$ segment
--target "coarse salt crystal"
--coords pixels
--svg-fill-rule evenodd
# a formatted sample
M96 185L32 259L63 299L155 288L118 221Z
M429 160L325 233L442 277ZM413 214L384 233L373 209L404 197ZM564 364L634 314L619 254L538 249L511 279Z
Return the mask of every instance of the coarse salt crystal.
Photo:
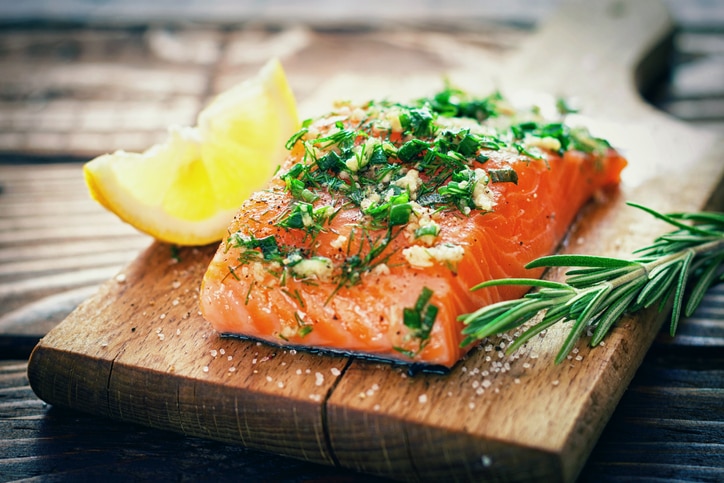
M204 366L202 370L203 370L203 372L207 373L209 372L209 368L208 366Z
M318 372L316 372L315 375L315 385L320 386L324 383L324 377L322 373Z
M337 368L331 368L330 372L335 376L339 376L341 373L341 371Z
M268 382L272 382L273 380L274 379L270 376L266 376L267 383Z
M418 398L419 403L423 404L427 402L428 399L426 394L421 394Z

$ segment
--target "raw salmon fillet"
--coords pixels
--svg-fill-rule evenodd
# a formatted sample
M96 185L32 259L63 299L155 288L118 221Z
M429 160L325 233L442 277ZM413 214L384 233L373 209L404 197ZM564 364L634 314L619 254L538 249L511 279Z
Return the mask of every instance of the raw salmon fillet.
M200 295L201 312L218 333L243 336L280 345L341 351L392 360L452 367L471 347L462 347L460 316L487 304L524 295L525 288L510 285L472 292L470 288L483 281L508 277L538 277L543 272L523 268L531 260L554 252L583 204L602 188L617 185L626 161L604 141L559 121L544 121L536 110L515 113L499 94L475 100L451 89L408 105L377 101L358 106L340 102L330 114L310 122L288 142L289 156L266 189L256 192L240 208L204 277Z

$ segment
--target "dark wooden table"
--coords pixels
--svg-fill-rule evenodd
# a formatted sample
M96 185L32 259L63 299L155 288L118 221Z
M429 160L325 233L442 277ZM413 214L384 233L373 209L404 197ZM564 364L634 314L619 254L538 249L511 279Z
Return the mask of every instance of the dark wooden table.
M271 55L281 56L298 98L303 101L323 77L341 71L353 73L385 68L417 73L437 61L448 67L478 56L499 57L515 47L555 2L508 2L504 10L489 10L496 2L453 2L447 11L428 5L411 10L410 5L384 10L380 1L340 12L331 1L317 1L314 8L292 7L294 22L278 15L284 11L277 3L235 6L221 2L206 11L198 1L153 9L142 2L98 2L97 9L64 0L50 13L33 2L0 5L0 115L0 482L30 479L48 481L90 480L379 481L372 477L262 453L240 447L120 423L46 405L33 394L26 379L27 356L37 340L151 242L89 200L81 175L81 162L100 153L117 149L140 150L163 138L168 124L193 124L196 113L211 95L254 72ZM700 311L682 324L675 340L662 332L629 387L581 475L580 481L724 481L724 287L712 289ZM679 28L674 39L670 69L645 91L652 103L683 120L724 134L724 2L671 2Z

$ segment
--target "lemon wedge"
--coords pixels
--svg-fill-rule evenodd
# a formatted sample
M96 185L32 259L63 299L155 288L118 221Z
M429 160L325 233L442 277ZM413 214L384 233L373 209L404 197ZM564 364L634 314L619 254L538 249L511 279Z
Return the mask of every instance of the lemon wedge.
M300 128L296 102L280 62L274 58L262 68L257 75L218 95L199 115L195 127L170 127L167 140L141 153L118 151L100 156L86 163L83 169L85 181L93 198L124 221L159 240L178 245L201 245L218 241L224 236L228 225L242 202L269 180L286 154L285 141Z

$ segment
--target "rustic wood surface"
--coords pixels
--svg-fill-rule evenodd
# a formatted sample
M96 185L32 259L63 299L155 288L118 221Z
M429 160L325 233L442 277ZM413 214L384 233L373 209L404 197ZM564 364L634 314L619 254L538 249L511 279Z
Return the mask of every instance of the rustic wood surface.
M70 310L150 242L119 223L87 201L78 164L26 165L3 165L0 173L4 188L2 195L2 308L3 358L24 358L31 344ZM722 411L719 403L722 393L722 322L717 318L722 302L721 292L715 292L702 312L682 326L680 336L672 342L662 334L634 380L584 470L581 479L601 480L627 477L692 479L715 481L722 476ZM255 479L298 480L299 473L308 479L363 481L368 477L193 438L186 438L138 427L130 428L102 419L102 435L96 434L99 419L42 405L28 389L23 360L3 362L3 409L0 471L3 481L48 474L59 460L62 477L127 472L140 478L153 476L174 463L171 479L238 476L244 470ZM359 36L361 53L385 39L388 45L409 47L410 64L402 67L417 69L439 53L439 46L426 48L430 33L413 30L386 37L375 31L331 32L310 30L315 40L334 51L335 37ZM45 113L52 120L54 114L36 106L26 112L26 133L36 126L48 127L50 142L24 150L11 143L4 160L19 159L9 151L19 151L23 161L37 161L26 154L81 158L95 150L56 143L74 130L69 120L80 117L86 105L78 100L75 115L55 124L38 123ZM457 47L472 45L480 54L494 59L529 34L525 30L499 26L483 35L435 33L437 41L453 39ZM87 121L99 130L85 133L99 144L125 132L141 146L152 128L136 136L132 129L107 129L117 121L112 109L106 114L105 124ZM255 63L226 72L215 64L213 79L199 94L202 98L255 68ZM123 30L91 34L89 45L106 36L109 47L115 37L122 47L133 39L135 55L147 48L137 34ZM664 107L681 106L683 101L699 101L696 95L670 94L676 90L668 84L660 84L652 94ZM259 41L256 36L244 37L245 30L209 30L212 38L227 40L226 50L236 37L240 42ZM56 88L55 96L108 95L80 85L68 89ZM718 128L721 117L705 114L689 119ZM298 88L309 94L314 88L312 73ZM689 32L688 50L696 47L700 34ZM122 95L108 103L116 108L129 98ZM56 33L55 41L76 37L65 31ZM157 135L161 135L166 121L157 119ZM263 39L276 38L274 33L260 29ZM163 112L141 116L149 123ZM25 42L44 41L34 35L26 35ZM70 130L66 133L53 132L53 126ZM120 81L115 88L134 90ZM21 81L6 80L18 90ZM719 85L709 79L710 93ZM300 62L297 66L303 73L308 63ZM704 32L703 38L717 38L715 34ZM100 457L81 456L84 450ZM706 75L697 79L706 86ZM211 461L219 462L217 468L210 468ZM148 60L147 65L165 65ZM104 441L108 431L114 438ZM348 71L358 67L350 62ZM122 447L120 456L113 448ZM193 108L186 119L193 119Z

